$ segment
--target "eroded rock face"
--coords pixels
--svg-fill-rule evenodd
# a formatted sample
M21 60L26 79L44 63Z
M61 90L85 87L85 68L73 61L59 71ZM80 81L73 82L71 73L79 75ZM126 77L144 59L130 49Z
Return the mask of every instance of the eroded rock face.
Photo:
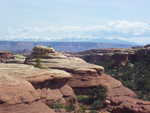
M0 105L0 113L55 113L55 112L43 103L38 101L39 102L35 102L30 104L23 104L9 105L4 104Z
M111 113L150 113L150 103L147 101L143 101L138 99L135 93L129 89L125 87L120 83L115 80L112 80L112 77L105 75L100 75L101 79L97 80L98 82L103 81L103 83L101 85L107 86L108 90L106 102L108 108ZM132 48L128 49L110 49L92 50L82 52L77 55L76 56L80 57L91 63L96 64L100 64L104 62L104 64L107 64L107 62L113 66L123 66L127 64L129 60L133 62L135 62L142 59L150 58L149 56L150 54L150 50L149 46L145 46L145 47ZM116 86L114 87L109 87L111 86ZM115 84L115 85L112 84L116 83ZM119 58L120 57L122 58ZM111 62L112 61L114 62Z
M114 113L149 113L149 104L148 104L144 106L147 102L142 101L143 103L141 104L136 104L142 100L137 100L137 96L134 92L127 88L123 86L121 82L115 79L110 76L103 73L104 70L103 67L92 64L90 64L84 61L79 58L74 57L71 55L65 55L61 53L55 52L54 53L50 53L45 56L41 56L40 59L42 67L50 69L57 69L65 71L71 74L72 78L68 81L68 84L76 91L74 92L86 93L87 89L97 86L103 86L107 88L107 97L106 101L107 109L112 110L109 112ZM111 56L113 58L118 62L115 62L115 65L124 65L127 63L128 59L128 50L125 49L123 53L122 54L122 50L116 49L112 49L108 50L101 50L104 52L110 55L108 58L108 60ZM26 63L34 65L36 64L36 58L35 56L34 58L32 54L31 55L28 59L27 57ZM118 56L112 55L109 53L114 51L116 52ZM130 51L130 54L134 54L134 51ZM63 90L61 91L65 92L68 90ZM143 108L145 110L139 110ZM92 56L92 58L96 58L94 57ZM117 53L120 52L119 54ZM56 92L58 91L53 91Z
M75 98L74 93L71 87L66 84L66 83L71 76L70 74L64 71L54 69L48 70L41 69L35 68L32 66L21 64L0 64L0 92L1 90L0 99L0 111L3 111L7 113L9 112L14 113L12 112L19 113L26 113L24 112L33 113L33 112L40 113L55 113L46 105L50 105L52 101L59 101L64 104L67 104L68 98ZM35 108L39 106L39 108L35 109ZM16 108L14 107L20 107L18 108L14 109ZM61 90L63 89L64 91ZM16 112L14 111L17 110Z
M139 60L144 59L144 55L147 55L147 57L150 53L150 49L149 45L147 45L143 47L124 48L120 48L116 49L117 48L103 49L97 49L89 50L81 52L78 53L73 56L75 56L79 57L93 64L96 64L112 66L125 66L128 62L129 61L135 61L135 62Z
M51 48L44 46L37 46L33 48L32 55L34 57L42 57L46 56L50 53L55 53L55 50L52 48Z
M30 103L39 99L39 97L36 91L30 83L24 80L16 78L14 78L4 73L0 73L0 91L1 91L0 95L0 99L1 103L12 104L28 103Z
M0 63L6 63L8 60L13 59L14 59L14 57L12 53L3 51L0 51Z
M108 111L111 113L150 113L150 106L149 102L143 101L138 99L135 93L129 89L123 86L121 82L108 75L104 74L104 68L93 64L90 64L79 58L65 55L54 50L50 50L46 47L38 47L33 50L32 54L26 59L25 63L30 64L30 65L18 64L0 64L0 92L4 92L0 94L0 112L5 113L55 113L48 106L55 101L58 101L63 104L67 104L72 99L76 102L76 98L73 89L84 93L88 89L97 86L103 86L107 88L107 96L105 104L107 105L104 111ZM36 65L36 59L38 58L40 59L40 63L43 69L36 68L31 65ZM66 111L59 111L59 113L66 113ZM43 51L47 54L42 55ZM74 103L78 104L77 102Z
M78 53L74 56L76 56L80 57L88 62L95 64L101 64L99 65L107 64L111 66L123 66L127 64L129 56L129 54L134 54L134 51L127 49L117 49L111 48L113 49L103 49L97 50L99 49L95 50L97 49L93 50L90 50Z
M106 103L108 108L111 112L112 113L150 113L150 102L146 101L143 101L138 99L136 94L131 90L125 87L121 84L115 80L111 80L113 79L111 77L110 79L108 75L103 75L102 79L107 78L107 80L105 79L107 82L102 81L105 82L102 84L108 87L108 89ZM112 82L116 81L116 83L114 83ZM113 86L112 85L112 84L116 84ZM106 76L108 77L103 77L105 76ZM110 87L111 85L112 87Z
M9 75L6 73L1 72L1 69L0 71L0 105L0 113L35 113L33 112L40 113L54 113L47 105L39 101L40 99L40 97L37 92L31 84L27 81L23 79L19 78L11 77L13 76ZM5 67L4 64L3 67Z
M112 107L111 110L112 108L112 113L150 113L150 102L146 101L139 100L139 99L126 96L120 96L118 97L113 97L111 100Z
M54 53L50 53L43 57L44 56L39 57L40 59L40 61L41 67L51 69L56 69L65 71L71 74L72 76L72 77L69 81L69 85L73 87L77 87L78 85L80 88L82 83L85 85L85 84L89 86L96 86L98 85L96 81L95 83L94 80L98 80L96 79L104 72L104 68L103 67L92 64L90 64L79 58L75 57L69 57L61 53L55 52ZM33 57L32 53L27 59L25 63L33 65L36 65L36 57ZM76 83L80 83L76 81L78 81L83 82L79 84ZM33 52L34 54L34 50L33 48ZM82 80L85 79L87 80ZM35 54L34 56L36 56Z

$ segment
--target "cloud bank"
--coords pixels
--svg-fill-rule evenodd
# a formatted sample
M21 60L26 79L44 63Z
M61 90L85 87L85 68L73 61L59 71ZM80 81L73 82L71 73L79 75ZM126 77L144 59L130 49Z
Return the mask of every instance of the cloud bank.
M100 42L103 40L115 41L116 40L124 41L132 43L142 44L146 44L150 43L150 24L146 22L120 21L114 21L112 22L107 22L102 24L89 26L58 26L60 25L54 26L49 25L45 26L35 26L19 28L18 29L10 28L6 34L0 34L0 40L9 40L28 41L87 41Z

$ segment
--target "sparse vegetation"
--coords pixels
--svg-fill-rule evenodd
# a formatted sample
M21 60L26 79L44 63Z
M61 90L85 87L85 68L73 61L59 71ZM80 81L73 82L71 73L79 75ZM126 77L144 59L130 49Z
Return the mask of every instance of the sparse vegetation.
M58 110L61 109L65 108L65 106L59 102L55 101L57 102L53 102L50 106L50 108Z
M99 112L95 110L91 110L90 113L97 113Z
M110 74L111 75L122 82L124 85L133 90L139 95L139 98L146 100L150 100L150 56L148 55L143 55L142 58L143 58L142 60L134 61L129 61L127 65L125 66L113 67L113 66L103 65L105 68L106 73Z
M25 56L24 56L20 54L15 54L17 55L14 55L16 59L25 59Z
M74 111L75 109L75 107L73 103L71 103L67 105L65 105L59 102L60 101L56 101L52 103L49 107L56 110L64 109L68 112Z
M36 58L35 61L36 65L35 63L35 67L42 68L41 61L41 59L40 58Z
M78 112L81 113L86 113L87 108L85 107L87 106L81 105L80 104L80 108Z
M66 111L70 112L75 110L75 106L72 104L69 105L64 107Z
M83 109L83 105L84 107L85 108L91 111L98 110L99 110L104 107L104 101L106 98L106 92L107 92L106 88L101 86L96 86L98 87L94 87L89 90L88 88L88 95L78 95L77 98L79 102L80 103L81 103Z
M104 101L106 98L106 92L107 92L106 88L101 86L96 86L98 87L93 88L90 93L92 101L93 101L92 105L92 109L94 110L97 109L95 110L100 109L103 107L104 107Z
M77 98L80 103L86 104L90 104L90 100L91 100L90 96L84 95L78 95Z

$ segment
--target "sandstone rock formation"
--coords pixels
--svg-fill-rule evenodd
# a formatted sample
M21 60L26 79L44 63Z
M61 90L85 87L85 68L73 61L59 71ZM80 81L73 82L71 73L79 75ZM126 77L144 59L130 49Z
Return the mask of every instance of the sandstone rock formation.
M29 58L27 58L26 63L31 65L35 65L36 63L36 57L40 58L40 62L43 68L52 69L57 69L65 71L71 74L72 78L68 81L68 83L75 91L76 92L83 92L83 93L87 91L87 89L92 88L96 86L103 86L107 88L107 97L106 104L107 106L106 111L110 111L112 113L149 113L150 111L150 106L149 102L142 101L138 99L135 93L129 89L123 86L121 82L115 79L108 75L104 74L104 69L103 67L92 64L90 64L84 61L79 58L74 57L71 55L65 55L61 53L55 52L49 52L46 56L42 56L40 55L36 56L36 54L33 55L34 51L33 49L33 52ZM130 55L134 54L134 51L129 51L131 50L124 49L124 52L121 51L123 50L111 49L109 50L101 50L112 57L116 59L115 65L124 65L127 63L128 59L128 55L130 52ZM115 56L111 55L110 51L116 51L117 56L119 52L119 56L113 57ZM123 58L121 57L124 56Z
M8 60L13 59L14 59L14 57L12 53L4 51L0 51L0 63L6 63Z
M26 57L20 54L14 54L13 56L14 58L13 59L9 59L7 62L7 63L11 63L24 64L25 59Z
M33 48L32 56L34 57L42 57L46 56L50 53L55 53L55 50L52 48L51 48L44 46L37 46ZM36 56L34 56L34 55L35 55Z
M50 107L47 107L51 102L59 100L61 102L65 104L67 103L67 99L70 98L74 98L74 94L72 88L71 88L66 84L67 80L72 76L68 73L60 70L50 69L52 70L44 70L35 68L32 66L30 66L22 64L0 64L0 92L1 90L0 99L0 112L13 113L27 113L25 112L32 113L34 112L39 113L52 113L54 112L48 108ZM14 107L19 107L17 108Z
M0 113L60 113L67 113L67 111L63 111L52 110L51 106L54 102L58 102L64 105L68 105L73 102L76 109L71 113L77 113L78 108L78 104L75 93L79 92L82 93L87 93L87 89L91 89L97 86L102 86L107 88L107 97L104 104L107 104L103 110L104 112L117 113L150 113L150 103L148 102L137 99L137 95L132 91L124 86L121 82L108 75L104 73L104 69L102 66L98 66L93 64L90 64L83 60L79 58L63 54L55 51L54 49L45 47L38 46L34 48L30 56L26 59L25 63L29 65L21 64L0 64ZM42 69L37 68L33 67L38 63Z
M97 85L97 83L92 82L92 78L94 80L96 80L98 76L99 77L102 72L103 74L104 69L103 67L92 64L90 64L79 58L75 57L68 57L61 53L55 52L50 53L43 57L44 56L38 57L40 56L35 54L34 50L33 48L33 52L29 58L28 57L25 63L33 65L36 65L36 59L37 57L40 58L40 63L42 68L55 69L63 70L70 73L73 77L69 82L69 83L73 88L74 82L76 85L80 85L82 84L76 84L77 80L78 81L82 81L81 82L88 85L93 86ZM82 80L85 79L87 80ZM90 79L88 79L89 77ZM83 81L85 82L82 82Z
M143 60L146 58L150 58L150 57L148 57L150 54L150 48L148 44L147 46L141 47L137 47L125 49L101 49L84 51L74 55L82 58L88 62L95 64L99 64L103 65L103 64L109 66L125 66L129 61L136 62ZM106 101L106 102L109 107L107 107L113 111L110 112L115 113L149 113L150 111L150 102L144 101L137 99L136 94L132 91L122 85L118 86L120 87L113 88L109 88L108 91L108 97ZM109 82L106 82L103 84L108 83L109 85ZM112 84L111 82L110 84ZM108 65L107 64L108 62Z
M124 66L128 63L129 59L131 61L136 60L134 61L139 60L141 60L143 57L143 55L149 55L150 53L150 48L148 45L143 47L123 48L118 48L102 49L97 49L89 50L77 53L73 55L81 58L88 62L92 63L93 64L98 64L103 65L103 64L107 65L107 64L111 66Z

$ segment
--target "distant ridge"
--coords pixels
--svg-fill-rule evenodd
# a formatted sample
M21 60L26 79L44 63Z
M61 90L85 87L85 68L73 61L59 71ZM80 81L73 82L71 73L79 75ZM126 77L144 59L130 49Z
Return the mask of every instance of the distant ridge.
M125 44L113 43L115 42L111 43L97 42L42 42L26 41L0 41L0 50L11 51L17 53L19 53L30 52L34 46L39 45L49 46L53 46L56 50L60 51L71 52L77 52L86 50L90 49L111 48L129 48L127 47L137 46L134 44Z

